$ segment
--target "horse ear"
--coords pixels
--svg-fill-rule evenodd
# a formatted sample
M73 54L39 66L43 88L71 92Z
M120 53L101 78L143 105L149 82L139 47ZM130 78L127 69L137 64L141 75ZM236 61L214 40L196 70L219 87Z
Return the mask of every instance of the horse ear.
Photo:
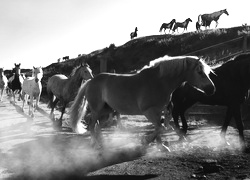
M33 65L33 69L37 69L34 67Z

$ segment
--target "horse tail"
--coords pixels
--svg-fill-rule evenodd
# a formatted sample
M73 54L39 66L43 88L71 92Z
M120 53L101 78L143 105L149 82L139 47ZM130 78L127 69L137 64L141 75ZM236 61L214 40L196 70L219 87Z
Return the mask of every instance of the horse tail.
M53 99L53 94L50 88L49 82L47 85L47 93L49 101L48 104L48 108L51 108L52 107Z
M86 132L86 130L81 123L80 120L85 116L87 108L88 103L85 97L86 88L88 84L89 80L88 80L80 87L77 95L70 109L70 114L71 126L74 131L78 133L82 133Z
M163 28L163 23L160 28L159 32L161 32Z
M200 24L200 21L201 13L198 17L198 21Z

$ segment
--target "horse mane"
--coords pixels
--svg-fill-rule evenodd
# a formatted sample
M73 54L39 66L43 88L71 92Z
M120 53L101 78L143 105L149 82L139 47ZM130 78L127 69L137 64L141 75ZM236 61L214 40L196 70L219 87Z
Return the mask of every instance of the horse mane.
M139 72L143 71L144 70L159 67L160 69L159 75L162 76L170 75L171 76L173 74L180 74L187 65L186 62L190 60L186 58L191 58L199 60L199 59L201 59L196 56L179 56L171 57L167 55L151 61L150 61L149 65L144 66ZM202 60L201 62L203 63L205 69L206 65ZM210 68L206 68L209 69L210 72ZM207 73L209 73L208 70Z
M75 74L77 70L77 68L78 70L80 66L81 68L81 65L77 65L79 66L74 67L70 75L69 74L69 78L75 75Z

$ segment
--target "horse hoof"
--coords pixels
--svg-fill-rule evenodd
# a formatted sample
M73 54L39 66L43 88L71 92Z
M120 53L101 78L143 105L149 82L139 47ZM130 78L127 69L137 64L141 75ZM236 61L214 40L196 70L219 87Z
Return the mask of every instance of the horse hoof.
M167 153L171 152L170 148L162 143L163 144L158 144L157 147L161 152L167 152Z
M185 136L180 136L178 141L181 142L187 142L187 140Z
M220 144L222 145L220 146L230 146L230 143L225 140L222 140Z

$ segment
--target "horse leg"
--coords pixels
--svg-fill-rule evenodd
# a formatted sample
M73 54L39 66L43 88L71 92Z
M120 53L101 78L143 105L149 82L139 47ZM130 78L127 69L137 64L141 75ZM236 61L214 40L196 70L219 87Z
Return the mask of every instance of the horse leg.
M22 110L24 113L24 106L26 102L26 95L27 94L23 93L23 101Z
M36 103L34 111L36 111L39 107L40 96L39 94L36 98Z
M63 105L61 112L61 115L59 119L57 124L58 128L60 128L61 130L62 126L62 122L63 114L65 113L66 105L64 102Z
M188 128L187 122L184 114L184 111L181 111L180 115L182 123L182 130L181 134L182 132L182 136L181 140L186 140L185 135L186 137L187 132L187 128Z
M165 151L170 151L168 147L162 143L161 136L161 134L164 130L164 128L161 123L161 111L158 110L158 108L151 108L144 112L144 114L148 120L152 122L155 127L155 131L152 133L148 135L144 138L142 140L142 144L147 145L155 140L156 140L157 144L157 146L160 150Z
M124 129L124 127L121 122L121 120L120 113L116 112L117 121L117 125L119 129Z
M179 137L179 140L182 138L179 122L178 123L179 117L179 112L177 107L175 106L173 107L172 116L174 120L175 128L175 130L176 132Z
M226 115L222 128L220 135L221 136L222 144L231 145L226 141L226 137L225 139L227 128L228 126L232 117L232 111L230 107L228 107L227 110Z
M0 101L2 101L3 93L4 89L1 89L1 96Z
M234 107L234 111L233 116L235 120L237 128L239 132L239 139L241 147L245 148L246 147L244 135L244 127L243 122L241 116L240 105L239 103L237 107Z
M102 148L102 140L101 129L98 121L98 117L97 113L96 113L92 111L91 114L91 119L89 123L89 129L91 136L91 144L94 148L98 149Z
M33 119L34 116L34 106L33 102L34 98L32 94L30 97L29 111L29 116L30 114Z
M216 21L216 25L215 27L216 29L218 25L218 21Z
M52 98L51 107L50 118L54 123L55 119L54 114L54 109L59 100L57 97L54 101Z

